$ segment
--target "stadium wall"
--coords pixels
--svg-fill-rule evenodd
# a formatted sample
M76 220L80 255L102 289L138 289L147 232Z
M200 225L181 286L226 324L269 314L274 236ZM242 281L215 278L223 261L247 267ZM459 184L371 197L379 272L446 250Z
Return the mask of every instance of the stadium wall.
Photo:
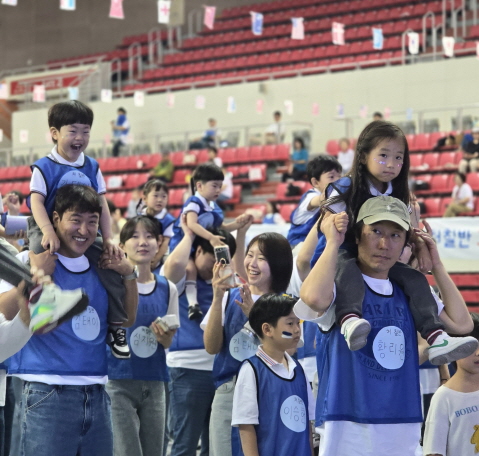
M142 142L142 135L160 134L164 135L187 130L205 130L207 117L216 117L220 128L271 123L271 114L276 108L284 112L284 121L312 122L313 141L312 152L317 153L324 151L327 140L343 136L345 132L345 122L334 120L337 104L344 103L345 114L357 116L361 105L368 105L369 111L367 119L355 120L353 136L357 136L374 111L388 107L393 111L404 111L410 107L414 110L452 106L473 103L479 62L474 56L413 65L395 66L291 78L174 92L176 105L168 109L166 93L146 96L145 107L134 107L133 98L116 99L110 104L98 102L90 103L96 115L90 142L99 144L110 131L110 121L115 118L116 110L119 106L125 106L136 142ZM46 108L32 111L18 111L13 114L13 147L24 147L44 145L47 152L52 143L46 139L48 130ZM450 130L452 118L455 114L452 110L436 113L430 113L425 118L439 118L440 130ZM232 114L227 114L227 99L230 95L236 99L237 111ZM198 94L206 97L206 106L204 110L195 109L195 99ZM287 115L284 108L284 100L293 100L294 115ZM29 130L28 143L20 144L19 138L21 129ZM256 102L259 98L264 100L263 114L256 114ZM312 115L312 103L319 103L319 116ZM404 115L393 115L390 120L397 122L406 120ZM472 110L465 110L464 114L478 115L479 107ZM175 139L171 136L164 139Z

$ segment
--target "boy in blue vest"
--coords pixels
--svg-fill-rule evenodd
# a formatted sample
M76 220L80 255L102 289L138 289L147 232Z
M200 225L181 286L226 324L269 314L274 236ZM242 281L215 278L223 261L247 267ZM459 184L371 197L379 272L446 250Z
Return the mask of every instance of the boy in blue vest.
M283 456L298 455L305 456L313 454L310 420L314 419L314 401L309 383L300 364L295 362L287 352L296 348L301 336L300 322L292 310L297 300L287 295L280 295L269 293L260 297L253 306L249 315L250 325L262 342L256 355L245 361L239 372L233 402L232 426L239 426L242 452L235 453L247 456Z
M9 360L9 373L25 381L22 400L22 447L24 456L45 456L75 454L113 456L110 402L104 387L107 381L107 358L104 346L107 330L108 297L96 271L84 254L95 241L102 211L102 200L92 187L80 185L65 185L57 191L52 221L60 242L56 263L48 252L30 256L31 264L52 276L54 282L65 290L78 288L81 283L90 299L90 304L84 312L44 335L33 335L23 348ZM108 257L104 255L100 266L114 270L121 275L126 291L126 303L133 303L138 294L133 265L125 258ZM9 284L3 281L0 286L3 301L19 302L18 292ZM128 319L125 326L134 324L136 313L136 305L126 308ZM18 258L23 262L28 261L28 252L21 252Z
M171 253L184 236L181 227L182 214L186 214L186 223L194 234L207 240L213 248L224 244L223 237L212 233L209 229L221 229L231 232L246 224L252 216L245 214L238 216L234 222L224 223L224 215L222 210L216 203L223 185L224 175L221 168L211 163L206 163L196 167L191 180L191 188L194 193L185 203L181 213L174 225L174 235L169 244ZM188 262L186 270L186 294L188 301L188 319L202 321L203 313L198 303L196 282L197 272L193 260Z
M58 189L67 184L79 184L91 186L99 195L102 205L102 213L99 223L101 237L86 254L95 268L99 261L102 250L119 258L123 255L120 249L112 243L111 219L106 198L106 185L97 162L84 154L89 142L91 128L93 121L93 112L89 107L78 101L69 101L55 104L48 112L48 121L54 146L50 154L36 161L32 166L32 170L30 203L33 217L29 219L28 233L31 250L38 254L47 248L52 255L58 250L60 242L52 223L55 196ZM121 326L127 318L124 308L124 298L125 292L120 276L113 271L98 268L98 272L109 296L109 326L108 341L115 356L119 358L130 358L130 352L125 336L125 331Z
M310 230L316 223L320 214L320 206L324 198L324 193L328 185L341 177L342 168L336 158L328 155L323 154L316 157L308 163L307 171L308 179L313 188L303 195L298 205L291 215L291 226L287 238L291 246L294 247L305 240Z
M321 347L317 347L318 372L319 380L316 417L317 429L321 436L320 456L357 454L359 447L361 456L384 454L391 456L414 454L419 442L422 417L419 379L417 335L408 299L401 288L389 278L389 271L398 260L408 240L411 228L409 211L404 203L390 196L379 196L368 200L361 206L354 229L358 251L356 260L365 284L365 294L362 305L363 318L370 324L371 332L364 347L356 351L351 351L335 320L337 270L339 253L348 225L348 216L344 212L330 216L323 222L322 230L326 238L326 247L303 284L301 291L301 300L294 306L297 317L315 322L324 332ZM478 341L472 337L462 338L470 354L479 347Z

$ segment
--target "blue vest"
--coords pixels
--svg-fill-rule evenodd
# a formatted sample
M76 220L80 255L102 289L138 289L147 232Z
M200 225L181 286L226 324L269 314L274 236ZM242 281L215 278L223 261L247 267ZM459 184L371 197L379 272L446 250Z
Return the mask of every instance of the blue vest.
M107 347L108 365L108 377L115 380L128 379L168 382L169 378L166 365L165 348L157 341L153 332L149 329L151 324L157 317L166 315L168 308L170 296L169 284L165 277L155 276L156 282L154 290L148 295L139 294L139 300L136 320L134 325L126 329L127 339L131 352L131 359L118 359L111 354L111 350Z
M188 303L185 290L179 298L180 327L176 332L169 351L178 351L204 349L203 332L198 321L188 320ZM207 283L199 277L197 279L197 289L198 303L205 316L211 305L213 297L213 290L211 284Z
M213 211L207 211L204 207L202 200L197 196L195 195L188 198L183 207L182 214L185 207L191 202L198 204L199 208L198 217L198 222L204 229L213 228L220 228L224 219L224 214L220 207L215 202ZM169 247L171 253L183 237L183 231L180 225L181 223L181 214L176 220L173 228L174 234L173 238L170 240Z
M128 134L130 128L126 128L125 130L113 130L113 135L115 138L119 138L124 135ZM118 116L114 125L122 127L126 120L127 120L126 115L122 114Z
M274 217L275 214L271 213L272 214L266 214L263 219L262 222L264 224L275 224Z
M304 346L297 349L297 358L300 359L316 356L315 342L316 334L319 330L317 324L309 321L303 321L303 332Z
M348 177L343 177L338 180L328 185L326 189L326 199L329 198L333 190L337 190L339 194L343 194L351 185L351 179ZM319 230L318 237L318 242L310 263L312 269L324 250L326 245L326 239L323 233ZM352 254L356 252L356 245L346 241L342 244L340 248L349 250Z
M61 262L57 261L53 277L55 283L64 290L77 289L80 283L90 298L89 307L82 313L65 322L47 334L41 335L33 335L27 344L16 354L10 358L10 373L15 374L59 375L68 376L107 376L107 361L105 348L107 331L107 322L108 300L107 293L102 285L94 268L90 267L87 271L79 273L70 272L63 266Z
M422 415L419 382L418 356L416 330L409 308L407 299L401 289L393 282L393 294L389 296L380 295L371 290L367 285L363 305L363 317L370 322L372 328L365 347L357 351L350 351L339 327L335 326L322 342L322 346L318 348L318 370L319 382L316 413L316 422L319 426L325 421L350 421L358 423L381 424L414 423L422 422Z
M228 301L226 306L223 333L223 344L221 350L215 357L213 369L213 379L217 388L233 378L238 372L242 362L255 354L258 346L258 340L240 331L248 320L235 300L241 301L240 293L238 288L229 291Z
M313 214L311 216L308 221L303 224L298 225L293 223L294 218L300 206L303 202L307 195L313 193L317 194L317 191L315 189L311 189L302 196L298 205L292 213L291 216L291 224L290 229L287 236L287 239L291 246L293 247L305 240L308 234L312 228L318 220L320 215L320 210Z
M162 229L162 233L164 234L168 227L173 224L176 220L174 216L167 212L165 216L161 219L156 219L161 225Z
M36 161L32 166L32 171L36 168L40 171L44 179L47 189L47 193L44 204L47 214L51 217L54 210L55 199L58 188L68 184L76 184L89 186L94 188L98 192L97 174L99 169L98 163L93 159L84 155L85 160L83 166L77 167L71 165L61 164L48 157L44 157ZM28 205L30 208L29 200L27 200Z
M295 366L293 379L284 379L275 374L260 358L254 356L246 361L252 366L256 377L259 418L259 424L255 426L259 456L290 456L294 455L307 456L311 455L310 438L310 429L308 407L307 381L303 369L299 363ZM233 448L233 455L244 455L240 448ZM238 428L233 428L236 434Z

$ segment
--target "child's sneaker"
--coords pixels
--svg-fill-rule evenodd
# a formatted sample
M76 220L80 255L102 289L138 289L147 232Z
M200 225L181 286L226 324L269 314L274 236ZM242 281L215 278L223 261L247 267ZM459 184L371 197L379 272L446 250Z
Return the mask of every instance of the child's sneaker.
M117 358L122 359L129 359L131 356L130 350L127 342L126 335L126 330L123 328L117 328L115 329L109 328L108 333L109 340L108 344L110 345L112 354Z
M430 347L425 350L428 352L429 361L434 365L443 365L469 356L475 352L478 349L479 343L477 339L471 336L463 337L450 337L447 333L443 332L438 336Z
M191 305L188 308L188 316L189 320L201 320L203 317L203 313L200 308L199 304L195 303L197 304Z
M344 336L350 350L353 351L359 350L365 346L367 342L367 337L371 329L370 323L366 320L361 318L355 317L351 317L344 322L341 327L341 332Z
M29 307L31 319L29 327L34 334L43 334L52 330L65 321L82 312L87 308L89 301L88 296L84 293L82 289L68 290L63 290L53 283L38 285L31 291L29 298Z

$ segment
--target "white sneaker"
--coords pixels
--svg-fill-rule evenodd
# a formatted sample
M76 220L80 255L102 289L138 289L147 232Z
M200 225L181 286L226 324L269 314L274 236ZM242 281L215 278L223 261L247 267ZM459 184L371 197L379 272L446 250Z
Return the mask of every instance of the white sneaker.
M447 333L443 332L436 339L433 344L428 348L426 350L428 354L429 360L433 365L443 365L471 355L478 349L479 341L475 338L471 336L463 337L450 337Z
M350 350L353 351L359 350L365 346L367 342L367 337L371 329L370 323L366 320L361 318L355 317L351 317L344 322L341 327L341 332L344 336Z

